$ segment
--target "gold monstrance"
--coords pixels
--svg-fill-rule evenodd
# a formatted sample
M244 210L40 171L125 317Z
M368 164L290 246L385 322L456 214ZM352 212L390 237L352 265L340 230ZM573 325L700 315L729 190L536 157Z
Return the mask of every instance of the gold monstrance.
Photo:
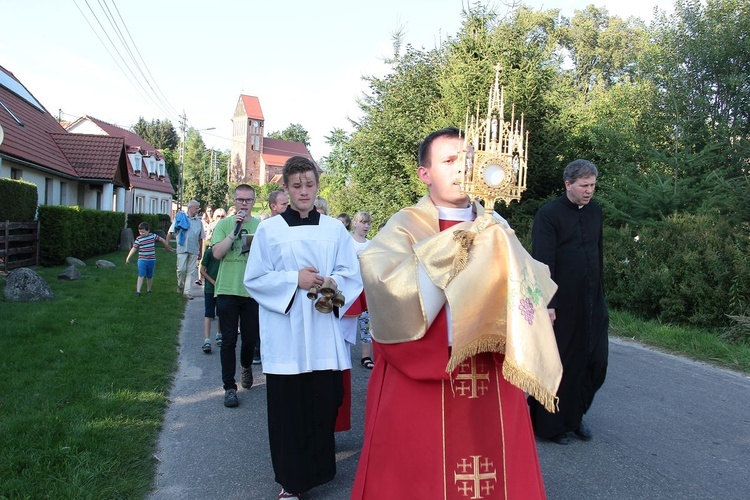
M489 92L487 116L480 120L479 105L475 116L469 117L468 110L466 117L465 134L462 157L458 159L465 167L461 184L463 192L472 198L484 201L485 208L492 210L496 201L503 200L508 204L513 200L520 200L521 195L526 188L527 168L528 131L524 137L524 119L521 113L520 122L515 119L515 105L512 105L510 121L505 121L504 108L504 89L499 84L500 65L497 65L494 86Z

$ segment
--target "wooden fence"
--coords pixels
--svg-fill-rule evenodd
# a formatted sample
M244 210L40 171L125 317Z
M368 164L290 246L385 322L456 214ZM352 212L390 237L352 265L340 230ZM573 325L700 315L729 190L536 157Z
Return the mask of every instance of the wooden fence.
M35 266L39 264L39 222L14 222L6 221L0 223L0 271L9 271L16 268L23 267Z

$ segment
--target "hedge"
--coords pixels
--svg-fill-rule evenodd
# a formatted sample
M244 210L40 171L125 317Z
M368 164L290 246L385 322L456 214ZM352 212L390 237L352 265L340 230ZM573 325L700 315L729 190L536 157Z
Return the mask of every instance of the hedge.
M0 207L0 221L25 222L34 221L36 212L38 197L37 185L25 181L5 178L0 178Z
M750 241L746 229L732 227L721 215L697 215L684 214L672 216L636 231L629 227L618 229L605 229L604 243L605 251L605 282L607 299L611 307L632 312L646 318L658 319L671 324L690 324L702 327L725 326L730 323L726 315L745 315L750 308Z
M125 225L125 213L49 205L43 205L38 207L38 215L40 223L40 259L42 265L49 266L63 264L66 257L71 256L81 259L112 252L118 249L121 231Z

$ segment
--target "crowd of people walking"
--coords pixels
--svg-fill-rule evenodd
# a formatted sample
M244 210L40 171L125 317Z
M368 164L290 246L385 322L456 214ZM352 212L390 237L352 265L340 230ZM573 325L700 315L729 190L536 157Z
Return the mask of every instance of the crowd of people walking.
M592 200L598 171L590 161L576 160L564 169L565 195L541 208L534 222L532 254L527 253L504 218L469 199L459 186L463 140L460 130L448 127L429 134L419 146L416 174L428 192L417 204L397 212L372 235L372 215L366 211L329 217L327 201L319 196L319 170L311 160L296 155L282 167L283 188L261 202L270 212L253 217L257 191L247 183L236 186L229 209L205 207L202 216L194 199L176 216L167 236L177 239L177 290L192 300L187 282L203 286L205 310L200 349L210 355L214 345L219 348L225 408L237 407L241 402L236 379L236 351L239 343L240 386L253 388L253 365L261 365L265 376L270 453L280 498L301 498L306 491L332 480L336 472L334 433L351 429L350 406L353 395L351 389L351 348L360 348L358 369L372 371L366 398L364 441L351 498L546 498L534 436L567 445L570 433L585 441L594 435L583 419L607 373L607 312L603 294L601 208Z

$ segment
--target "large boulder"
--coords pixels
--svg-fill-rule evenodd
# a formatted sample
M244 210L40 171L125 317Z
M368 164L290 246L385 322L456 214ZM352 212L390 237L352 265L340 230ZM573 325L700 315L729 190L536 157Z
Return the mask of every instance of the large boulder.
M86 266L85 262L71 256L70 256L65 259L66 264L79 267L86 267Z
M27 302L48 301L55 300L55 295L45 281L35 272L28 268L19 268L10 272L7 276L5 285L3 289L3 295L5 300L11 302Z
M96 267L99 268L114 269L118 267L113 263L113 262L105 260L101 259L103 260L97 260L95 264Z
M72 265L57 275L59 280L67 280L72 281L81 279L81 273L76 266Z

